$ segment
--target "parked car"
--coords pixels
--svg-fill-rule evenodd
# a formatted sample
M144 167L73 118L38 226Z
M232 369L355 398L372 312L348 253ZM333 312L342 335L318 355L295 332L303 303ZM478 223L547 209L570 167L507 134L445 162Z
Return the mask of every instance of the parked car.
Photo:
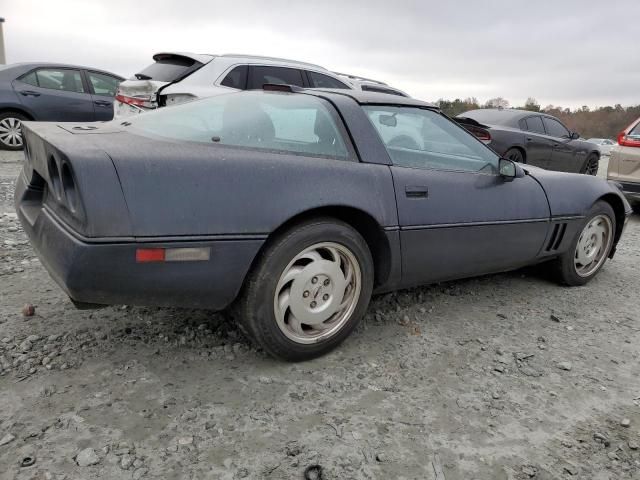
M237 90L262 89L264 84L289 84L309 88L338 89L350 89L407 96L404 92L377 81L347 74L336 74L320 66L303 62L276 58L244 55L210 55L187 53L170 53L157 53L153 58L153 63L120 85L116 98L116 117L123 117L133 115L161 107L175 105L196 99L209 97Z
M457 115L456 120L501 156L519 163L525 163L551 170L596 175L598 171L600 151L595 145L579 139L579 134L571 131L555 117L543 113L514 109L477 109Z
M353 91L317 91L266 85L267 91L248 91L220 95L120 121L94 125L25 123L26 161L15 190L16 211L28 237L51 276L75 302L101 304L166 305L221 309L234 305L240 326L271 355L295 361L310 358L331 350L349 335L365 312L372 293L506 270L550 260L561 282L571 285L586 285L614 253L631 207L616 186L601 178L548 171L502 158L430 104L404 97ZM396 142L395 128L407 129L409 124L422 139L418 148Z
M613 140L601 138L591 138L586 141L593 143L597 145L600 152L601 156L609 156L612 148L617 144Z
M80 121L111 120L113 116L113 100L118 84L124 79L112 73L92 68L70 65L42 63L21 63L0 67L0 147L12 150L18 150L22 148L21 122L26 120L47 121Z
M612 148L608 167L607 178L618 183L625 194L629 199L640 200L640 117L618 135L617 140L618 145Z

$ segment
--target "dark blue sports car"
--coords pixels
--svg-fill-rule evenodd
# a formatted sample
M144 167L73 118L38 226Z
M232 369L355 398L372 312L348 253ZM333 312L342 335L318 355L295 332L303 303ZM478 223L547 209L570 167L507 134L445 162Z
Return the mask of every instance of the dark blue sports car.
M547 261L564 284L585 285L613 255L631 209L616 185L591 176L547 171L501 158L470 133L429 104L398 96L350 91L305 91L296 87L267 85L264 90L226 94L111 123L25 123L25 167L17 182L15 199L18 215L36 251L54 279L77 305L100 304L171 305L221 309L233 306L241 327L270 354L295 361L323 354L346 338L366 311L371 294L421 284L508 270Z
M12 150L18 150L22 148L21 122L30 120L45 121L104 121L113 119L113 98L119 84L123 78L108 72L90 68L70 65L35 63L21 63L0 67L0 147Z

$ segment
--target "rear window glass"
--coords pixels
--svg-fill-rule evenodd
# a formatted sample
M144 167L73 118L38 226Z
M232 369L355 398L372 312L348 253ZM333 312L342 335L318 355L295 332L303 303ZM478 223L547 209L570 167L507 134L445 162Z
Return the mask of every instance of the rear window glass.
M307 71L310 82L312 88L324 88L345 89L349 89L349 87L343 83L332 77L317 72L311 71Z
M224 86L242 90L246 89L247 79L247 72L248 68L245 64L241 66L238 66L231 70L226 76L221 83L222 86Z
M200 63L188 58L173 56L171 57L163 58L158 60L141 71L135 74L133 79L144 80L154 80L168 82L172 82L176 80L186 73L192 67L201 65Z
M355 157L343 126L335 111L326 101L313 96L253 91L221 95L141 115L127 122L135 132L171 139L262 150L284 152L338 159L350 159Z
M635 126L629 133L629 135L636 136L640 136L640 120Z

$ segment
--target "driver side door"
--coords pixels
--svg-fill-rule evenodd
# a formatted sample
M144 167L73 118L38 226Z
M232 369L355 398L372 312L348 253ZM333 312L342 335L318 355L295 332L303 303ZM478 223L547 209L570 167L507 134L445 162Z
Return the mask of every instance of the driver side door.
M371 106L365 108L372 122L380 134L393 163L391 167L398 211L402 258L402 285L407 286L440 281L506 270L526 264L535 258L543 245L548 230L550 213L545 193L537 182L528 176L508 180L498 173L498 156L467 132L436 111L406 107Z

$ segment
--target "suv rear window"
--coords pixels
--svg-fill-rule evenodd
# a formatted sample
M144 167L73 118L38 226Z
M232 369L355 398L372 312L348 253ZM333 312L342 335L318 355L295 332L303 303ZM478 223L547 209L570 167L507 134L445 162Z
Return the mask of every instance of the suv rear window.
M325 100L309 95L296 95L258 91L247 91L220 95L138 116L130 121L131 127L135 132L168 139L207 143L213 146L221 145L241 147L251 149L283 152L335 159L355 159L355 153L349 141L345 129L336 112Z
M640 137L640 120L635 126L629 133L629 135L636 137Z
M141 80L154 80L166 82L172 82L178 79L191 70L195 70L203 64L187 57L171 55L173 56L158 57L154 63L134 75L134 79Z

